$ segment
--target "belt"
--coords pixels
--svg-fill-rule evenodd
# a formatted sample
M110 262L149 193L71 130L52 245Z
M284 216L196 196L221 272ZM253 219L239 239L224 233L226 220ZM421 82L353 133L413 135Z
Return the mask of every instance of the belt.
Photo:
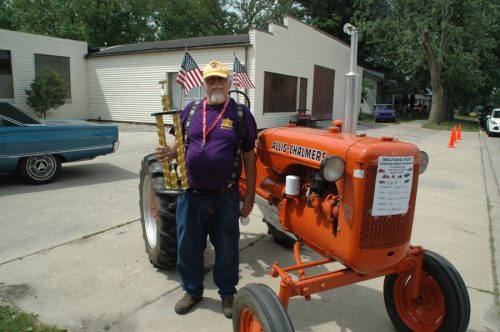
M203 195L211 195L227 193L229 192L236 191L236 187L229 189L226 188L217 190L208 190L191 187L189 187L186 191L194 194Z

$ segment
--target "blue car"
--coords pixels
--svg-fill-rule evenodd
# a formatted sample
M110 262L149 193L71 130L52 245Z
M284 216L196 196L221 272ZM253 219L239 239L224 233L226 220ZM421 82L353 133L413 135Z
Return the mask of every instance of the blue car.
M116 125L102 125L79 120L51 120L41 121L23 112L7 102L0 102L0 173L7 172L16 172L27 182L31 184L44 184L53 181L60 171L61 163L91 159L97 156L108 154L117 150L119 144L118 135L118 129Z
M392 121L392 122L396 121L396 112L393 105L391 104L377 104L375 105L374 106L374 120L375 122L384 121Z

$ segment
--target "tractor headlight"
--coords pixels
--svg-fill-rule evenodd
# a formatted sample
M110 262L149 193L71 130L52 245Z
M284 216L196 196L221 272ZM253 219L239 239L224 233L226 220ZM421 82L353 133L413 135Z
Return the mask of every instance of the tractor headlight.
M321 161L320 166L320 170L319 170L321 177L325 180L330 182L334 182L341 178L344 174L345 170L345 163L343 159L337 156L329 156Z
M420 166L419 173L422 174L427 168L429 162L429 158L428 154L424 151L421 151Z

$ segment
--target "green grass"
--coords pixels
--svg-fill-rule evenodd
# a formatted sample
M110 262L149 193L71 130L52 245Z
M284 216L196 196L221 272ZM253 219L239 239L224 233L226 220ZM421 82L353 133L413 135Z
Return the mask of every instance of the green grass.
M473 116L459 115L454 115L455 119L452 121L444 121L437 125L431 125L425 122L423 125L424 128L439 130L451 131L456 124L457 128L461 123L463 132L478 132L479 128L477 117ZM406 122L417 120L427 120L427 114L418 114L414 115L405 115L397 116L397 123ZM374 122L373 115L360 112L359 116L358 121L369 122Z
M66 332L67 330L44 324L39 321L37 315L33 314L28 314L23 312L18 309L6 304L0 302L0 331L11 332L25 332L29 331L34 332Z
M358 117L358 121L369 122L373 122L374 120L374 119L373 115L361 112L360 112Z
M446 131L452 130L454 126L462 125L462 132L479 132L479 126L477 118L463 115L455 115L455 119L452 121L444 121L437 125L431 125L427 123L422 126L425 128L440 130L448 130Z

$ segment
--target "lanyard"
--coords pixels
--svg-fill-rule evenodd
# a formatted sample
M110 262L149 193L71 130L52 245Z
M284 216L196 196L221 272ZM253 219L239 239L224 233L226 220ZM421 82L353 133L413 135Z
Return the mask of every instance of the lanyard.
M230 97L227 97L222 110L207 130L206 124L206 108L207 102L206 98L204 99L203 104L202 113L203 111L203 120L202 124L203 134L203 140L201 148L202 151L205 145L206 145L206 141L207 137L215 127L218 122L226 111L229 101Z

